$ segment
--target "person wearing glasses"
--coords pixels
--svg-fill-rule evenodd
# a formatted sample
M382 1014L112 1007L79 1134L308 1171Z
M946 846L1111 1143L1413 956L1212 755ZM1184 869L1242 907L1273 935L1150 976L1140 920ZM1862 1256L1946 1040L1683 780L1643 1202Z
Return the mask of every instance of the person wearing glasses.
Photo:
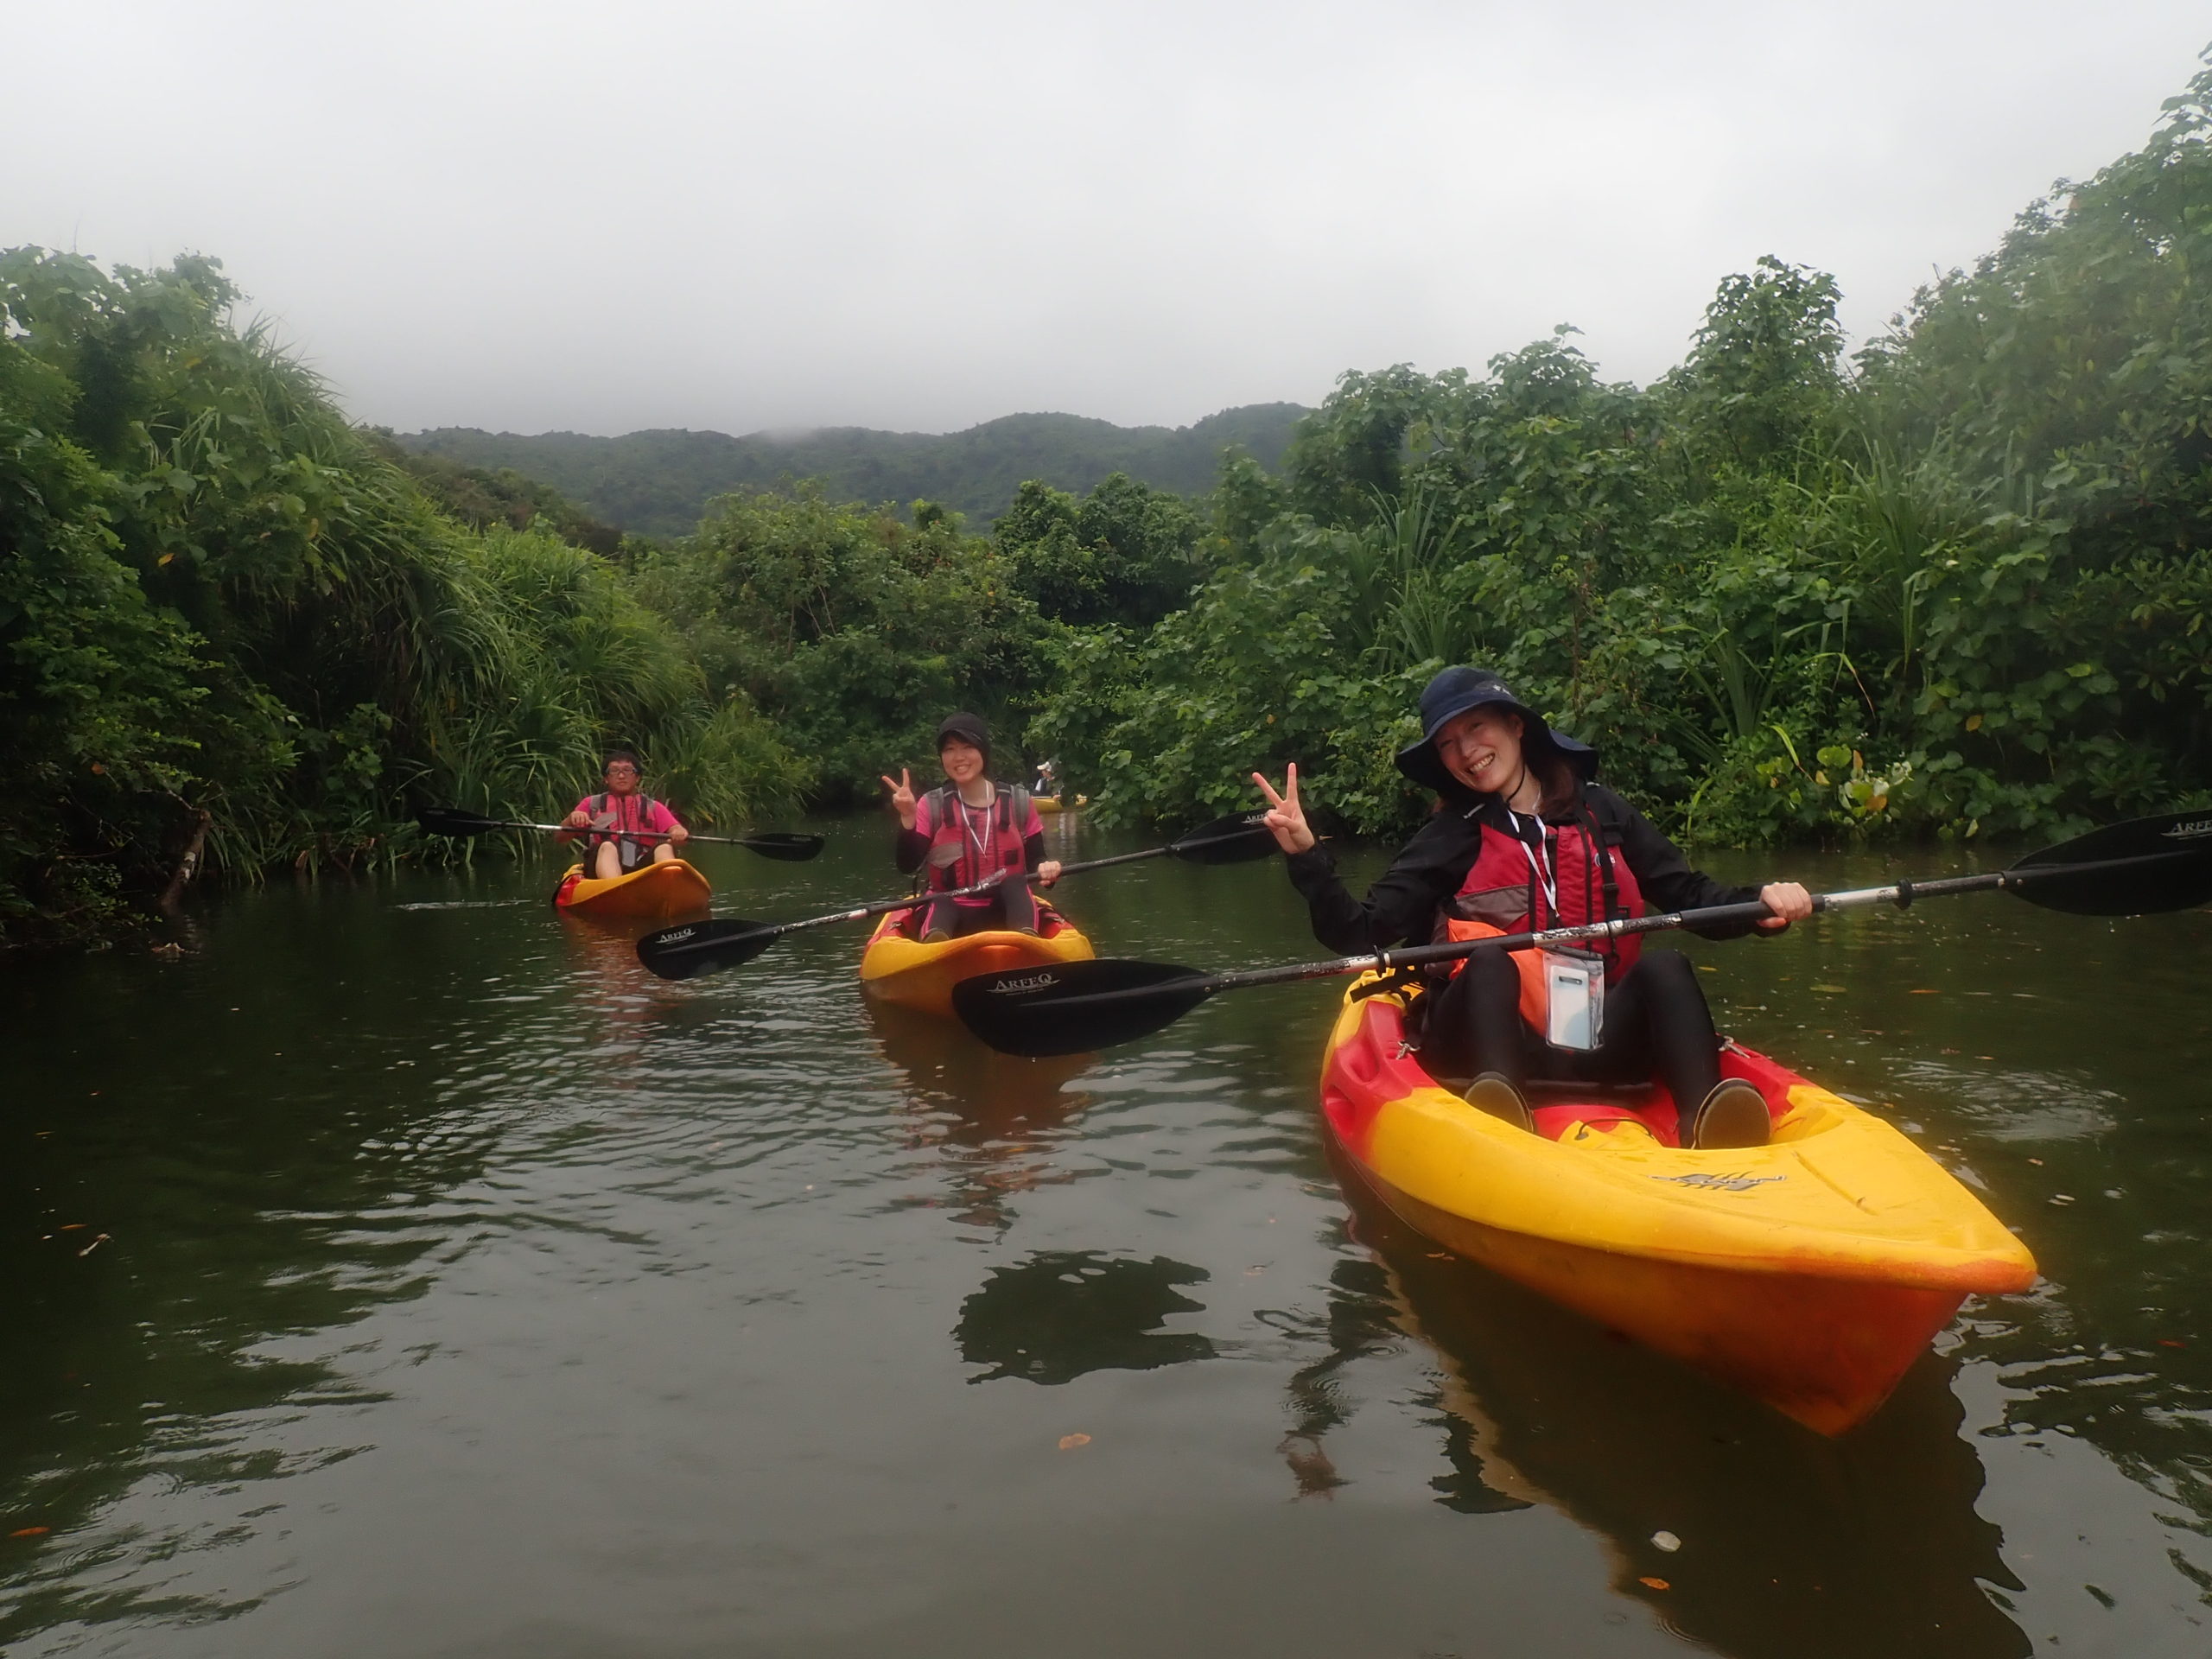
M585 838L584 870L590 880L611 880L640 868L648 861L671 861L690 833L664 804L641 792L641 764L634 750L619 747L607 753L603 773L605 791L585 797L564 820L556 842Z
M1779 881L1756 889L1726 886L1691 868L1681 851L1619 795L1594 782L1597 753L1588 746L1555 731L1491 671L1459 665L1435 675L1420 699L1423 737L1395 756L1400 772L1439 796L1437 809L1362 901L1349 893L1304 817L1294 764L1281 792L1254 773L1269 807L1265 821L1286 855L1291 881L1308 904L1315 935L1328 949L1351 956L1401 945L1519 932L1758 899L1770 914L1755 923L1696 929L1708 938L1779 931L1812 913L1811 896L1801 885ZM1549 1000L1563 982L1541 950L1483 950L1443 967L1421 998L1421 1058L1431 1076L1465 1080L1468 1103L1526 1128L1533 1126L1524 1092L1531 1078L1592 1083L1664 1082L1681 1113L1681 1144L1705 1148L1764 1145L1770 1120L1756 1087L1719 1076L1719 1039L1691 963L1676 950L1643 950L1632 934L1570 963L1569 972L1599 978L1603 1013L1596 1032L1553 1020Z

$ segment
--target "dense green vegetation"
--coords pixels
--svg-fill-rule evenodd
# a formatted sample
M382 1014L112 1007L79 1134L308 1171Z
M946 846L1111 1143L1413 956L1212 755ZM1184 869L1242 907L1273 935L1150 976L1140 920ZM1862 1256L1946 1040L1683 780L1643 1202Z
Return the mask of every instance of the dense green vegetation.
M1845 363L1830 279L1771 260L1723 283L1685 363L1648 389L1606 384L1561 332L1491 364L1489 374L1351 373L1297 434L1279 480L1232 463L1217 495L1217 571L1190 606L1150 628L1091 626L1055 643L1062 672L1033 733L1113 817L1188 818L1250 799L1249 771L1298 760L1318 797L1359 830L1402 828L1423 806L1390 769L1420 683L1443 661L1491 664L1554 719L1603 747L1608 777L1692 836L1740 842L1899 830L2008 834L2212 798L2212 74L2198 77L2145 149L2029 211L1999 251L1921 293L1886 335Z
M1226 410L1183 428L1128 428L1066 414L1020 414L940 436L842 427L784 436L673 430L642 431L612 439L564 432L525 435L453 428L401 435L397 441L409 450L480 469L506 470L543 481L606 521L637 534L672 538L690 532L719 495L785 488L791 480L813 480L833 499L871 502L933 499L982 527L994 522L1027 480L1084 493L1117 471L1168 493L1198 494L1211 487L1224 448L1240 447L1268 468L1275 466L1304 408L1279 403Z
M407 849L409 808L430 797L537 814L565 806L594 774L596 750L615 738L643 743L664 786L697 815L724 822L791 801L809 775L773 731L741 700L709 696L700 669L605 560L540 530L467 529L437 512L411 479L340 416L311 374L227 317L236 293L213 261L186 257L165 270L104 272L86 259L26 248L0 256L0 705L9 790L0 810L0 928L10 940L94 935L170 885L189 857L238 873L279 864L349 866Z
M1053 677L1053 652L1080 625L1117 615L1147 625L1182 603L1205 572L1198 557L1205 522L1183 499L1116 474L1080 499L1032 481L988 540L965 534L957 517L928 500L913 502L910 516L833 502L817 488L726 498L693 537L638 560L635 594L664 618L704 670L712 691L756 705L816 766L818 798L836 805L876 798L885 767L928 763L934 723L955 706L982 713L1001 739L1001 774L1020 771L1020 735L1028 714Z
M725 493L690 534L659 544L623 535L499 454L413 452L347 423L311 375L229 316L236 293L212 260L140 272L29 249L0 255L0 698L11 789L0 813L0 927L10 940L98 934L170 887L197 847L222 870L354 865L412 851L410 809L432 798L538 816L588 787L602 743L642 744L658 789L701 820L873 799L886 766L928 765L931 725L951 706L976 708L1001 733L1001 775L1048 753L1106 821L1185 823L1249 800L1249 772L1299 760L1315 800L1357 830L1402 830L1426 804L1391 769L1421 683L1443 662L1491 664L1565 728L1601 745L1608 778L1691 838L1744 843L1888 834L2016 834L2212 798L2212 71L2140 151L2026 213L2000 249L1921 293L1886 335L1846 360L1831 279L1772 259L1723 283L1683 364L1648 388L1604 382L1567 329L1469 373L1353 372L1298 427L1277 471L1232 454L1202 501L1116 471L1071 491L1007 473L987 537L935 498L863 506L821 482Z

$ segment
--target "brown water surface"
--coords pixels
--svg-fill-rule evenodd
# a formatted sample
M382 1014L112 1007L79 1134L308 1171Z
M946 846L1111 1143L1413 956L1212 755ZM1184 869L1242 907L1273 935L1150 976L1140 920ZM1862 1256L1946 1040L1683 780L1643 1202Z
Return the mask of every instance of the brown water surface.
M2030 1294L1970 1305L1874 1421L1831 1442L1433 1249L1344 1194L1317 1129L1313 1082L1332 985L1229 995L1143 1044L1063 1063L1002 1060L931 1020L870 1011L856 992L857 929L788 938L747 968L677 986L645 976L624 943L550 912L550 867L486 862L468 872L268 888L206 904L181 961L129 953L8 968L16 1063L0 1122L0 1645L10 1654L600 1659L720 1655L1658 1656L1695 1647L1745 1659L2203 1655L2212 1643L2212 1036L2205 1014L2212 914L2092 922L1991 896L1820 921L1775 943L1690 944L1726 1027L1899 1122L2024 1231L2048 1277ZM1103 952L1224 967L1321 956L1274 865L1209 871L1151 862L1063 889ZM823 860L796 867L707 849L721 912L779 919L896 890L879 826L842 820ZM1834 888L1966 861L1934 853L1715 863ZM1064 817L1049 833L1087 854L1128 847Z

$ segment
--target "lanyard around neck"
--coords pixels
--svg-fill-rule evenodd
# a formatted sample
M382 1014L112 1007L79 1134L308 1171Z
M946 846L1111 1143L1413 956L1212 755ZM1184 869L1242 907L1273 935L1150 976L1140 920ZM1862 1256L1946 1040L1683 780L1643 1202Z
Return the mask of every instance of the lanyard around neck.
M985 829L988 829L997 803L995 785L990 795L981 808L970 808L956 789L953 792L952 798L960 818L964 841L973 845L977 878L981 878L986 868L993 863L985 838L976 829L970 813L979 813Z
M1553 918L1560 916L1556 876L1540 813L1529 817L1535 831L1535 845L1520 834L1521 815L1508 804L1506 810L1514 830L1514 837L1520 845L1544 896Z

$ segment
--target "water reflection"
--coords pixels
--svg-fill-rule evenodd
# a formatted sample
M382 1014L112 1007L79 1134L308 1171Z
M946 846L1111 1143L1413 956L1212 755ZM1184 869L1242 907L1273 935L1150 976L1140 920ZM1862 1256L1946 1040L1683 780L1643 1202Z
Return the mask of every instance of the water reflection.
M904 1082L906 1108L915 1119L917 1141L938 1146L952 1173L957 1217L1001 1233L1012 1222L1007 1199L1054 1179L1051 1151L1058 1135L1088 1103L1089 1096L1067 1086L1096 1062L1090 1054L1034 1059L1001 1055L977 1042L955 1021L868 998L868 1017L885 1056Z
M1181 1294L1177 1287L1204 1283L1211 1276L1202 1269L1157 1256L1148 1261L1107 1257L1091 1251L1039 1253L1018 1265L993 1270L982 1287L965 1300L953 1336L964 1361L991 1369L968 1380L975 1383L1014 1376L1044 1385L1063 1384L1101 1370L1146 1370L1214 1357L1214 1344L1203 1334L1161 1331L1169 1318L1204 1312L1204 1305Z
M1353 1211L1349 1238L1373 1253L1339 1264L1325 1323L1330 1352L1297 1374L1289 1391L1295 1427L1285 1453L1301 1497L1350 1484L1326 1459L1325 1436L1349 1416L1344 1373L1410 1338L1433 1350L1443 1382L1422 1403L1434 1409L1447 1469L1431 1481L1439 1505L1475 1515L1548 1504L1603 1535L1611 1548L1614 1590L1647 1601L1669 1629L1737 1659L1929 1656L1953 1659L2023 1659L2034 1645L1988 1593L2024 1587L1999 1555L2000 1531L1975 1513L1985 1478L1950 1386L1955 1364L1932 1353L1915 1367L1881 1413L1840 1440L1819 1436L1504 1280L1440 1252L1396 1219L1340 1167Z
M300 1051L283 1056L270 1027L298 1030L289 1019L251 1019L280 998L338 1027L354 1015L372 1024L413 999L398 973L250 991L202 963L185 963L143 991L180 1004L206 1033L188 1093L175 1084L174 1048L130 1039L131 1008L88 1007L78 1014L74 1099L47 1092L0 1101L0 1328L8 1332L8 1363L0 1368L0 1533L8 1594L0 1609L0 1649L42 1633L151 1619L186 1626L245 1612L265 1597L186 1586L200 1563L259 1529L196 1506L194 1499L261 1484L263 1512L283 1510L285 1483L365 1450L357 1410L388 1397L323 1358L292 1352L295 1339L344 1328L424 1293L453 1216L442 1196L481 1175L494 1135L423 1096L415 1061L354 1051L338 1063ZM435 1009L410 1009L425 1050L444 1036ZM208 1147L251 1149L248 1157L204 1158ZM250 1059L258 1088L229 1081ZM381 1073L387 1087L358 1089L355 1078Z

